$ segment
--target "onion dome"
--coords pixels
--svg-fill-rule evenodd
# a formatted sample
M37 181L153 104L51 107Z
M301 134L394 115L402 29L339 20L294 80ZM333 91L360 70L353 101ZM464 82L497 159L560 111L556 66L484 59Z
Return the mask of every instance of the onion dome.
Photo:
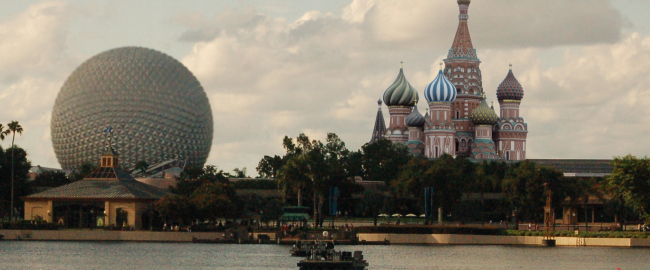
M400 71L397 77L390 87L387 88L383 96L384 102L387 106L414 106L418 99L418 94L416 89L412 87L405 77L403 72L403 68L400 68Z
M425 123L425 119L424 118L419 111L416 104L413 109L411 113L406 117L405 122L406 120L406 125L410 127L423 127Z
M377 102L380 107L382 104L382 102L381 97L380 100L379 98Z
M510 64L510 70L506 77L503 81L498 87L496 92L498 100L510 99L511 100L519 100L523 99L524 93L523 88L514 75L512 71L512 64Z
M469 5L471 2L471 0L457 0L457 3L460 5Z
M475 125L493 125L497 122L498 118L497 114L495 113L493 109L489 107L486 101L485 95L484 95L480 105L475 109L471 112L470 119Z
M425 89L424 93L425 97L428 102L453 102L455 99L457 94L455 86L447 79L442 70L440 70L437 76Z

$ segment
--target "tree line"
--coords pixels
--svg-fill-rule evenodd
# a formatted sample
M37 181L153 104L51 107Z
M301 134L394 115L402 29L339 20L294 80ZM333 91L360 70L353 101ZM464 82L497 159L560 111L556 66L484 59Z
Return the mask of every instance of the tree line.
M256 169L260 177L275 180L246 181L236 184L228 182L228 177L246 177L246 171L237 169L234 174L225 172L212 165L185 168L176 186L171 188L171 194L155 204L154 209L161 218L184 224L200 219L213 220L219 218L232 219L255 216L267 222L277 219L281 214L281 207L287 205L301 205L311 207L317 225L322 225L325 219L333 215L376 218L381 213L424 214L424 188L432 188L432 205L443 210L446 218L471 221L503 220L511 218L522 220L541 221L546 197L545 182L553 191L553 207L560 209L564 206L581 206L586 209L588 199L593 196L604 203L606 215L616 220L650 220L650 162L647 157L639 158L629 155L612 159L613 172L606 178L568 178L560 171L531 162L473 161L464 157L444 155L437 159L428 159L421 156L413 156L405 145L384 140L363 145L357 152L347 149L344 142L334 133L329 133L325 141L311 140L303 133L294 138L286 136L282 142L285 152L282 156L263 156ZM97 167L91 162L82 164L68 176L61 172L50 171L39 174L34 181L27 181L31 164L27 158L27 151L12 144L12 148L6 149L0 148L0 217L11 216L11 193L14 192L13 206L21 211L22 203L19 198L48 187L54 187L80 180ZM250 189L257 187L269 188L269 182L281 193L281 199L265 198L258 195L237 195L236 188ZM354 181L359 176L365 180L384 182L384 188L366 190ZM338 213L328 213L331 187L338 187ZM497 194L500 199L487 196Z

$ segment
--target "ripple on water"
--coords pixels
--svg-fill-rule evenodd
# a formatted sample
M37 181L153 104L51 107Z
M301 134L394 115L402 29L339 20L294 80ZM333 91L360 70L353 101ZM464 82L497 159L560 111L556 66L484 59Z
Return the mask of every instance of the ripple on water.
M136 269L284 269L297 269L298 258L288 256L289 246L269 245L245 245L172 243L71 242L30 242L4 241L0 244L0 269ZM409 269L598 269L648 269L650 249L629 248L563 247L554 248L502 246L339 246L344 250L362 250L370 265L369 269L386 270Z

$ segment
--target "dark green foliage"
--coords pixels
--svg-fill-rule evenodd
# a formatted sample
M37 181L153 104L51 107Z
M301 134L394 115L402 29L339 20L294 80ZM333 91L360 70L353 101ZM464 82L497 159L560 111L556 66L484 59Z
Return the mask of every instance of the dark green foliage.
M282 157L276 155L272 157L268 156L264 156L260 161L256 169L260 177L269 178L278 178L278 173L280 169L286 162Z
M363 194L363 198L358 206L357 210L365 216L369 216L373 217L374 225L377 226L377 221L378 215L385 211L384 207L386 198L383 192L376 190L372 189L364 192Z
M136 162L135 167L134 167L136 171L137 171L141 174L144 175L149 167L150 166L148 162L144 160L139 160L141 161Z
M154 208L164 219L172 221L181 224L188 224L193 219L194 215L194 208L187 197L171 194L164 197L160 200L155 203Z
M87 176L95 170L97 169L97 165L91 162L84 162L76 168L73 171L69 177L72 183L73 182L78 181L83 179L83 178Z
M606 180L607 189L611 192L614 200L618 200L621 204L633 209L636 214L646 220L650 224L650 159L647 157L639 158L629 155L622 157L615 157L612 162L613 170L611 174Z
M205 184L212 183L229 183L229 182L224 172L215 166L207 165L204 167L186 167L181 173L181 177L177 182L175 187L170 187L170 191L175 194L181 195L189 198L198 188Z
M17 208L19 212L17 216L22 216L23 206L22 200L20 198L28 195L32 193L32 186L27 181L29 170L31 168L31 164L26 157L27 153L20 147L16 146L13 151L14 161L14 208ZM11 167L12 162L11 160L12 152L11 148L5 150L0 146L0 217L10 216L11 200Z
M251 189L270 190L277 189L278 187L278 181L276 180L269 179L265 179L263 180L242 180L234 182L232 182L232 186L236 189Z
M229 184L217 182L218 183L206 183L204 184L194 191L190 197L190 202L195 208L197 217L203 219L214 220L218 218L237 218L242 211L241 204L236 196L235 191Z
M400 173L403 166L407 164L412 157L408 148L405 144L397 143L393 143L388 140L381 140L374 143L366 144L362 148L363 158L362 163L364 170L363 178L367 180L380 181L384 181L388 187L392 181L397 178Z
M572 189L573 181L568 179L563 176L562 172L551 168L537 166L534 162L528 161L521 162L512 164L505 176L502 183L502 187L506 200L510 203L512 208L515 212L517 219L533 220L539 222L543 222L543 208L546 203L546 189L543 183L548 183L552 191L552 208L562 207L564 201Z
M56 187L68 184L72 182L71 180L67 178L64 172L56 171L46 171L36 176L35 180L30 183L33 187Z

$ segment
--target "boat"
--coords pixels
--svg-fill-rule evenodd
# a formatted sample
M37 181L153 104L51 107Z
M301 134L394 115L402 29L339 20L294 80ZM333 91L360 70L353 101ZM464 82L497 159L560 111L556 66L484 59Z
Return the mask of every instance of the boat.
M297 265L300 270L366 270L369 265L366 260L363 259L362 251L354 251L354 255L350 252L345 251L325 250L320 249L318 250L312 250L311 254L305 259L300 261Z
M301 241L297 241L290 250L290 255L296 257L306 257L310 255L310 251L317 249L330 250L334 249L334 241L310 240L303 240Z

